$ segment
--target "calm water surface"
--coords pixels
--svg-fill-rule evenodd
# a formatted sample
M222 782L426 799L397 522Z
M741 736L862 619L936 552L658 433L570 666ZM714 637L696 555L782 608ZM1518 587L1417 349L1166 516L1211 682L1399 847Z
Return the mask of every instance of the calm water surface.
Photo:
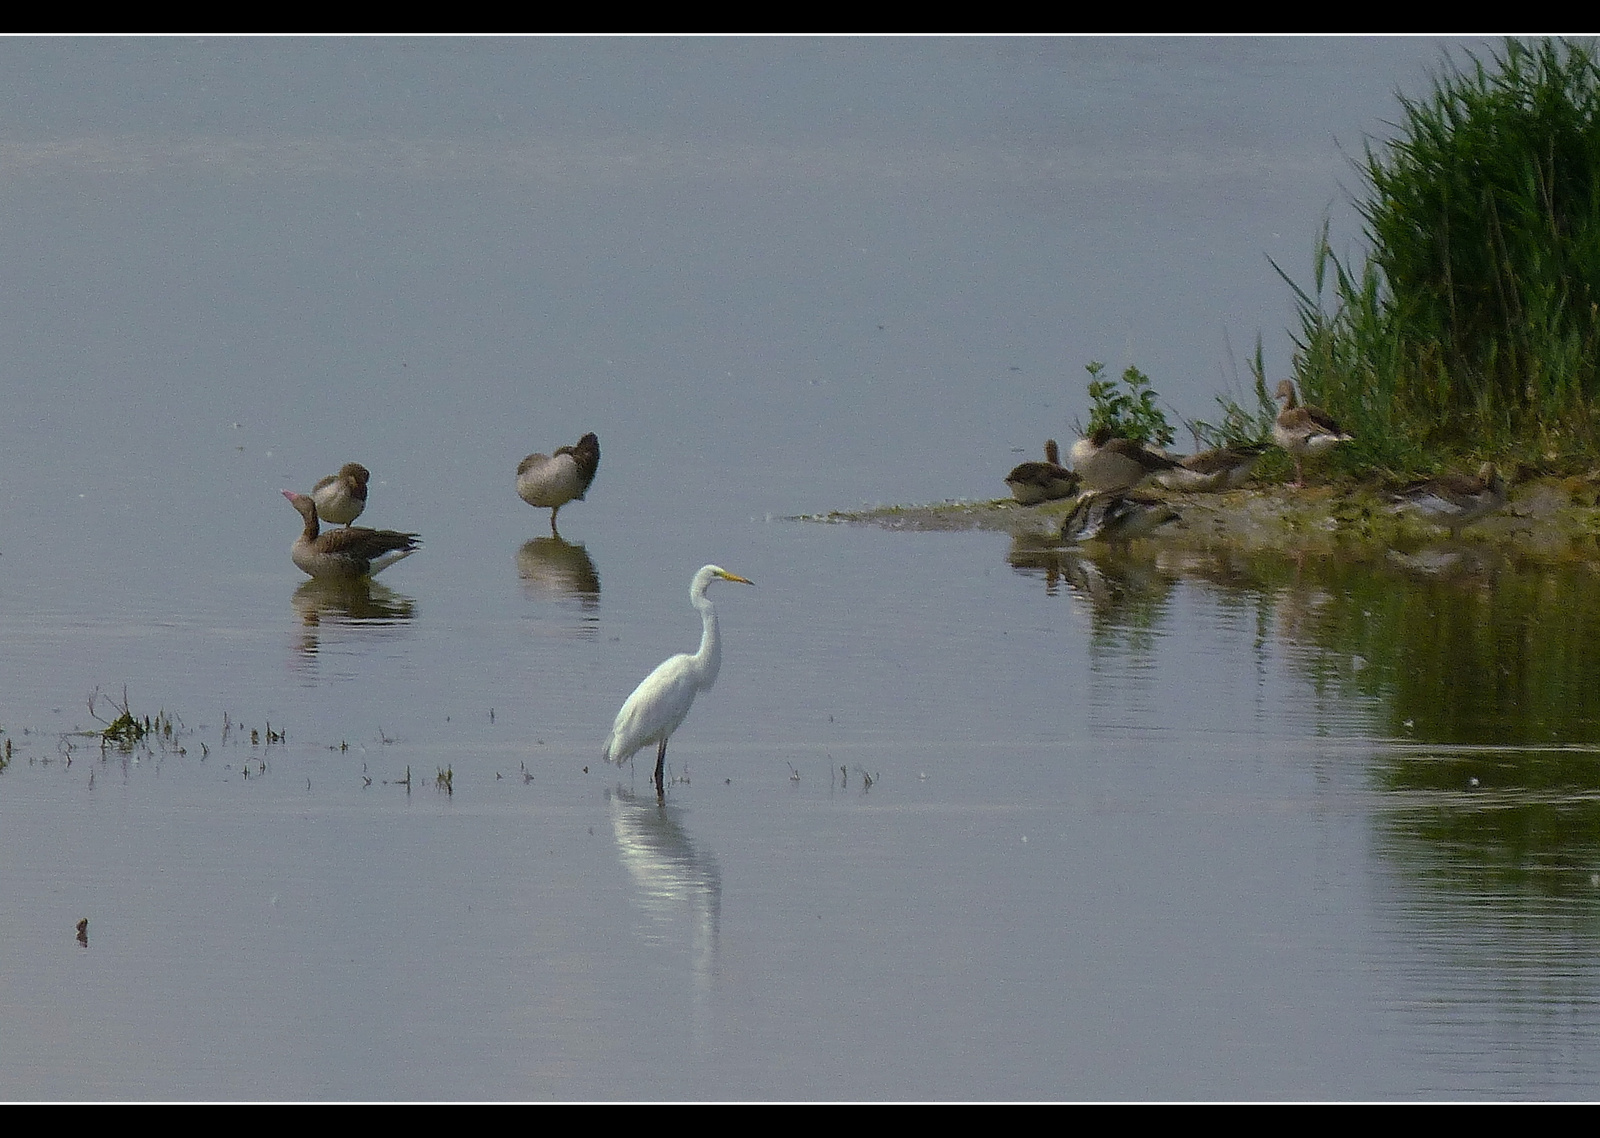
M1591 1097L1598 1082L1600 590L1590 569L1532 573L1473 561L1427 576L1386 561L1202 560L1159 548L1090 560L984 533L918 534L786 521L800 511L999 493L1004 470L1084 414L1082 364L1140 365L1182 415L1207 415L1260 331L1271 369L1286 368L1292 300L1263 257L1301 264L1327 209L1340 221L1345 158L1436 58L1431 41L61 41L0 43L0 288L0 746L0 1094L14 1098L846 1098ZM726 639L723 675L672 743L664 807L639 769L605 767L598 752L619 702L657 661L696 642L686 583L709 560L758 583L714 589ZM355 459L375 472L366 524L422 532L425 549L361 591L307 585L287 557L299 520L279 495ZM562 511L562 541L513 492L516 461L595 430L604 454L590 498ZM88 737L125 693L133 712L171 717L173 733L124 752Z

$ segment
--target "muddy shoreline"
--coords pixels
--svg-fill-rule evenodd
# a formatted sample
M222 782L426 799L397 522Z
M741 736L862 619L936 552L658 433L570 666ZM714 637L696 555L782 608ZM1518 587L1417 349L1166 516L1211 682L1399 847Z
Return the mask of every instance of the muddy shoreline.
M1448 529L1393 510L1391 500L1380 486L1334 485L1296 489L1281 485L1266 485L1219 493L1140 490L1171 503L1180 519L1136 543L1208 551L1318 553L1374 556L1391 549L1406 553L1451 543L1530 563L1592 563L1600 569L1600 473L1585 476L1536 478L1511 486L1506 508L1466 528L1452 543ZM793 520L835 524L856 524L919 532L986 530L1009 533L1032 544L1051 542L1072 507L1072 499L1026 507L1006 498L987 501L958 501L801 515Z

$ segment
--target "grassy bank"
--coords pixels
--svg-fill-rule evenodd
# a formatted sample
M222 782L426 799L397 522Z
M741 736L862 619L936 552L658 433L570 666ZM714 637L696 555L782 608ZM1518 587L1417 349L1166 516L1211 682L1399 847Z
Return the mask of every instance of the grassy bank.
M1557 472L1591 467L1600 457L1600 204L1600 71L1593 46L1560 40L1527 44L1512 41L1488 59L1446 60L1425 99L1402 98L1397 136L1387 143L1368 143L1358 166L1365 255L1342 260L1331 248L1326 224L1314 247L1309 284L1298 283L1279 266L1300 304L1293 371L1307 399L1327 407L1358 440L1334 460L1340 470L1432 471L1452 462L1491 458Z

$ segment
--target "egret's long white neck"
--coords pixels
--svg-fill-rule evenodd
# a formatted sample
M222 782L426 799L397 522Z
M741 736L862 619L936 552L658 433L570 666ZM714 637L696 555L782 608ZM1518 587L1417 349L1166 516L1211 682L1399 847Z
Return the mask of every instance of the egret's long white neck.
M721 656L720 633L717 617L712 603L702 590L693 599L692 603L701 612L703 623L702 639L698 650L693 657L702 690L710 688L714 683L720 670Z

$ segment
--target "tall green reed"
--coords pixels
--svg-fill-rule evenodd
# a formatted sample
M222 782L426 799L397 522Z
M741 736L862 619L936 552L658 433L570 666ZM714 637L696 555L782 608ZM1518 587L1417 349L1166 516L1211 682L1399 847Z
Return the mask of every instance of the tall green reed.
M1564 41L1510 42L1487 63L1468 53L1465 67L1446 59L1426 99L1400 97L1402 117L1393 141L1366 144L1358 167L1366 186L1357 203L1369 252L1359 266L1332 253L1326 221L1314 249L1311 286L1302 288L1274 263L1296 294L1299 321L1294 368L1306 399L1324 404L1360 440L1341 455L1344 463L1417 468L1463 452L1511 453L1542 464L1593 460L1600 451L1600 218L1600 70L1593 46Z

